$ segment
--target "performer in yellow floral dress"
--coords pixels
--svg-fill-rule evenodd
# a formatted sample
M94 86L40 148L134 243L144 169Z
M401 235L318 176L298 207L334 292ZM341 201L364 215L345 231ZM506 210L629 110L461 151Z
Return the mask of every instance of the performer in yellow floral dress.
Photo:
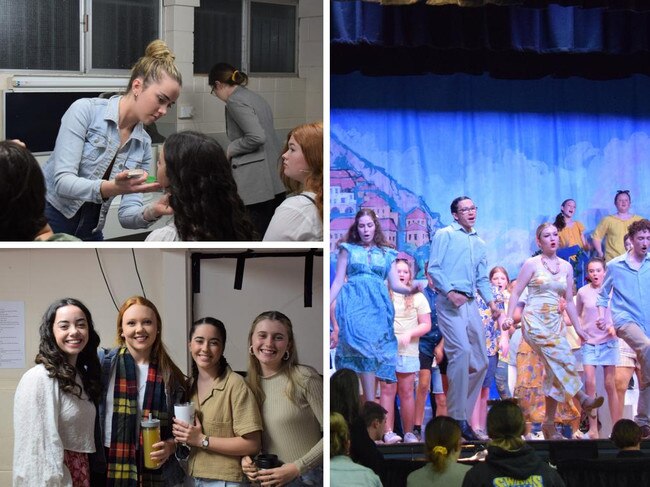
M558 308L560 299L563 295L567 301L566 310L576 331L581 338L585 339L571 295L573 280L573 270L569 263L558 258L557 251L559 240L557 228L548 222L539 226L536 232L537 242L541 250L541 254L527 259L520 272L508 306L508 315L503 324L504 329L509 328L513 323L512 317L522 291L528 286L528 296L522 318L523 337L544 363L545 375L543 387L545 398L545 421L541 428L546 439L560 439L564 438L555 430L554 420L558 402L566 402L576 395L584 410L588 411L601 406L603 402L603 397L590 398L581 390L582 382L576 370L574 359L564 333L562 316Z

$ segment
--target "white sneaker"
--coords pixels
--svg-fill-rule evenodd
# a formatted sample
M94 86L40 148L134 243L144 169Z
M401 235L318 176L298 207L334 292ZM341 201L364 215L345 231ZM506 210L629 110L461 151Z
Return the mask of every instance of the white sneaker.
M420 441L419 440L415 434L411 432L407 432L404 437L404 443L417 443Z
M392 444L397 443L402 441L402 437L391 431L390 431L386 433L385 434L383 438L385 444Z

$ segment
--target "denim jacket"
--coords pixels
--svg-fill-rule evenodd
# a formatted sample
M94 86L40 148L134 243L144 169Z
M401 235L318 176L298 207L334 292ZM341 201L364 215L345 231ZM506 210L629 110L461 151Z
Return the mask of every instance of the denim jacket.
M43 168L47 191L46 200L67 218L72 218L86 201L102 205L98 224L94 231L102 230L113 197L103 200L100 191L102 179L114 157L115 161L108 179L114 179L119 172L130 169L141 168L148 171L151 163L151 139L145 131L142 122L136 125L124 146L120 150L120 136L118 128L119 111L118 107L121 96L114 96L110 99L86 98L77 100L67 110L62 119L54 151ZM144 207L141 193L121 195L121 200L118 217L121 225L126 228L145 228L154 223L145 220L143 216Z

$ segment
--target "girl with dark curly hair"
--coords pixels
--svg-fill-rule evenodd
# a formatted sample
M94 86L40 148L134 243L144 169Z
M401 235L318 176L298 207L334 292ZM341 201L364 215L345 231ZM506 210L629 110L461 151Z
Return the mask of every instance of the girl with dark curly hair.
M21 379L14 396L14 442L13 485L17 487L39 485L62 485L76 487L88 487L90 475L88 454L95 452L94 430L97 404L101 393L100 368L97 352L100 340L95 330L90 312L80 301L72 298L65 298L52 303L44 315L40 327L40 339L39 352L35 359L36 366L27 371Z
M159 157L157 177L159 182L168 193L168 202L174 213L174 220L165 227L155 230L147 237L147 241L249 241L254 239L254 229L242 201L237 192L237 187L223 150L216 140L202 133L191 131L186 131L171 135L166 141Z

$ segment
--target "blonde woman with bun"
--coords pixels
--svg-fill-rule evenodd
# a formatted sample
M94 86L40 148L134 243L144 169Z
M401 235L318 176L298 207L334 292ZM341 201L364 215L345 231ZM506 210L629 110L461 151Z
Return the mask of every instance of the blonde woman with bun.
M227 63L218 63L211 68L208 79L212 94L225 103L226 130L229 143L226 152L240 196L247 208L260 239L263 237L276 209L284 199L286 189L280 177L279 169L282 144L275 133L273 113L268 103L262 96L247 89L248 77L244 72Z
M152 160L150 137L143 127L163 117L179 96L182 82L181 74L174 62L175 57L163 41L155 40L148 45L144 56L133 66L126 92L108 99L86 98L75 101L63 116L54 151L44 167L47 192L46 217L55 233L66 233L84 240L104 240L102 231L113 197L120 195L119 221L124 228L147 228L164 214L171 214L164 197L145 207L141 193L161 190L160 184L147 182L148 173Z
M466 474L470 470L469 466L457 463L460 454L462 441L460 426L455 419L445 416L438 416L427 423L425 430L425 454L429 461L427 465L409 474L407 481L407 487L417 487L423 485L442 487L460 487Z
M349 456L350 442L349 430L346 421L340 413L330 413L330 487L351 485L369 487L381 487L382 484L379 478L372 470L368 468L353 462Z

